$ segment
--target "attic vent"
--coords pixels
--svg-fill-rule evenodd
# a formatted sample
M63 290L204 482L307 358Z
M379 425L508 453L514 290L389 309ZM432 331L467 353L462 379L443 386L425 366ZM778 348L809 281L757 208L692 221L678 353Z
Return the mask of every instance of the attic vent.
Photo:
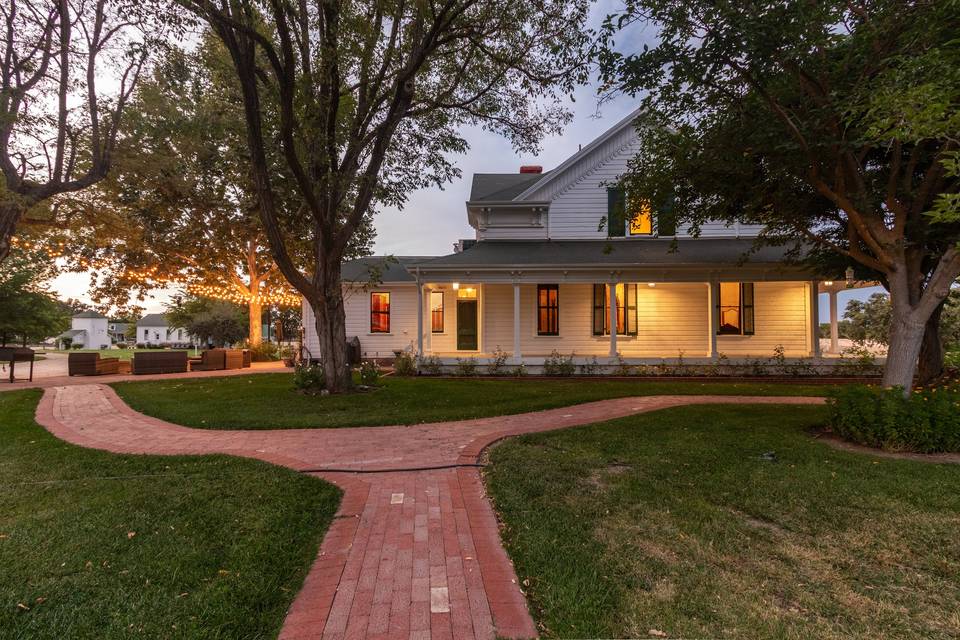
M520 174L541 174L543 170L543 167L539 165L524 165L520 167Z

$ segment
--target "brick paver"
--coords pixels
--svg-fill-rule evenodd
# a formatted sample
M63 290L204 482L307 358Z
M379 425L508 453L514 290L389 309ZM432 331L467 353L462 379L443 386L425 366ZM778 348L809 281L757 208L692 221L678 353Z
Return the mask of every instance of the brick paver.
M659 396L615 399L532 413L434 424L358 428L239 431L201 430L175 425L134 412L108 386L97 384L48 387L37 410L37 421L60 438L78 445L125 453L170 454L222 453L256 458L322 477L340 486L345 492L339 511L323 541L317 558L289 612L279 637L289 640L357 638L525 638L537 635L512 566L500 543L497 522L476 464L485 446L512 435L581 425L658 409L688 404L822 404L822 398L709 396Z

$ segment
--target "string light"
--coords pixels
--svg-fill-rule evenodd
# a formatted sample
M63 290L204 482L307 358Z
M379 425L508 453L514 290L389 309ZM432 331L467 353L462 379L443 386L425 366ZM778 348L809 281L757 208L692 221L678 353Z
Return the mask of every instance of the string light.
M194 295L227 301L240 305L259 304L263 306L297 307L301 305L302 298L299 294L288 288L275 292L264 293L242 292L233 286L205 284L188 282L181 278L160 274L158 266L152 266L137 270L128 270L123 273L123 278L130 282L151 286L181 286ZM42 251L52 258L64 257L67 253L65 241L57 241L51 245L19 238L15 236L11 238L11 245L26 251ZM99 269L113 266L107 261L91 261L80 257L76 263L83 269L95 268Z

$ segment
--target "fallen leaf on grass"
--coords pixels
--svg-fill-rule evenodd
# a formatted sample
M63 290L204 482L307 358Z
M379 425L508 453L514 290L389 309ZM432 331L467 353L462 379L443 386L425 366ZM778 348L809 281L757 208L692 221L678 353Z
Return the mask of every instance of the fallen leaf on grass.
M647 632L649 636L660 638L664 638L669 637L667 633L661 630L657 629L651 629Z
M134 531L129 531L127 534L128 539L132 539L136 534L136 532Z

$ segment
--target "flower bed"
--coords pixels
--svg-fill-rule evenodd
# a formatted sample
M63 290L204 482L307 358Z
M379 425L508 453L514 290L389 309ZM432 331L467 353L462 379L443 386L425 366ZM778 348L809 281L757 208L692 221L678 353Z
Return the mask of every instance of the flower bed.
M915 451L925 453L960 451L960 386L955 383L950 385L917 390L905 398L900 388L889 389L856 385L842 387L833 392L828 401L830 409L830 425L838 435L853 442L886 449Z

